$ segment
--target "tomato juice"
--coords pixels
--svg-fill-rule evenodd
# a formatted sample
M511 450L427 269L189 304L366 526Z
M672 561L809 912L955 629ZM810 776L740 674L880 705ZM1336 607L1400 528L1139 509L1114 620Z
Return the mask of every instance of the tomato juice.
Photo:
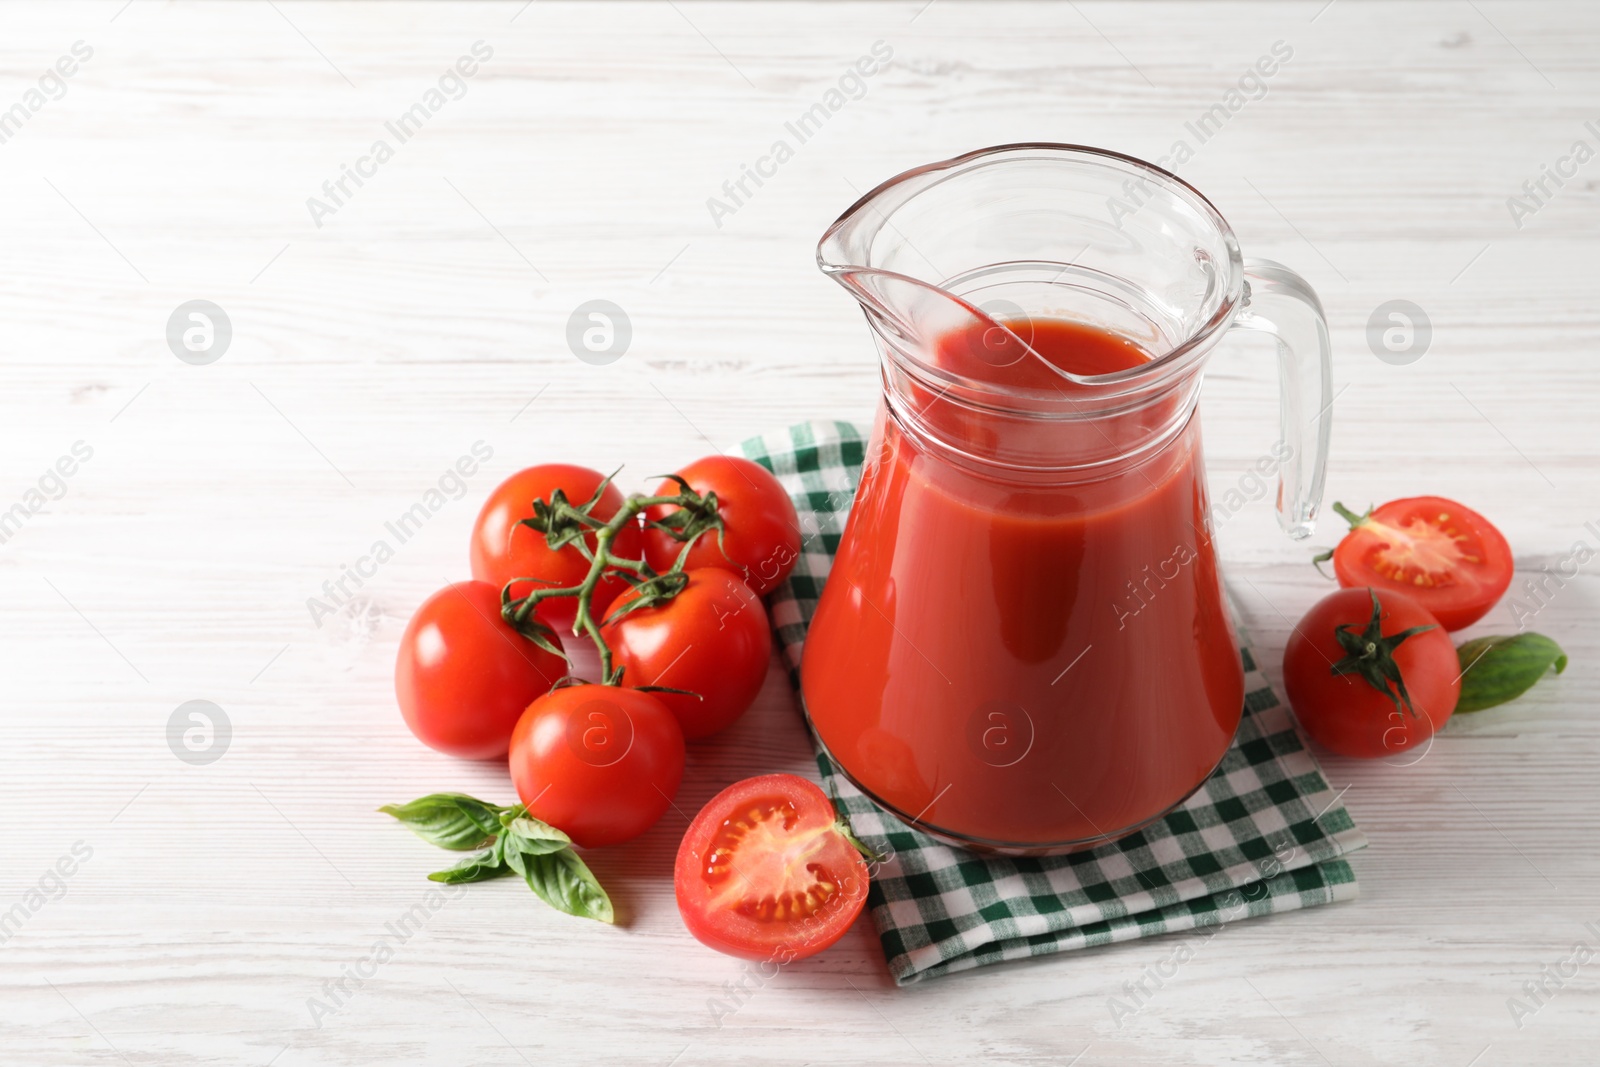
M1058 424L1038 419L998 428L985 412L922 387L903 389L880 410L852 512L805 644L801 683L808 716L832 757L857 785L908 822L968 844L1014 852L1064 851L1129 833L1175 806L1202 783L1226 752L1241 717L1242 670L1212 546L1194 396L1198 382L1139 407ZM1072 321L1051 319L1006 324L1033 347L987 325L942 336L924 360L942 372L997 388L1012 397L1094 398L1097 385L1062 377L1056 369L1091 377L1137 368L1152 358L1144 347L1118 334ZM1144 441L1116 458L1046 472L975 460L1014 438L1078 432L1084 441Z

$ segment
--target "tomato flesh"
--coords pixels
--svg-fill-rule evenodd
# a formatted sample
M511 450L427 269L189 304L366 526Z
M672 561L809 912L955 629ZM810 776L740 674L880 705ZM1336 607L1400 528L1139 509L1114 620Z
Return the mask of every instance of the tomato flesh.
M1396 591L1414 599L1448 630L1455 631L1481 619L1505 593L1514 572L1510 547L1501 533L1484 517L1454 501L1434 496L1394 500L1376 509L1351 530L1334 551L1333 564L1341 586L1352 588L1371 586Z
M848 930L864 906L868 882L866 863L837 826L833 805L817 786L793 775L775 774L748 779L729 787L709 802L692 823L679 850L675 871L675 889L680 912L689 931L701 942L724 953L750 959L786 962L814 955L836 942Z
M766 924L790 919L803 920L826 910L840 888L840 875L816 857L826 843L821 838L834 832L830 827L813 827L804 832L795 832L800 817L791 802L767 800L725 818L712 842L702 874L706 886L713 890L708 902L715 907L730 907L740 915Z

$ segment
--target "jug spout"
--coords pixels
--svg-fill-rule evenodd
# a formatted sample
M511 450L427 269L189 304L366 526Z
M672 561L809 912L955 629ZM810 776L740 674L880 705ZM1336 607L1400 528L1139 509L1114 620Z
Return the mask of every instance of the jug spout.
M1036 358L1037 354L1001 320L1016 319L1000 308L975 306L939 286L890 271L856 265L824 266L823 270L855 298L881 334L897 348L928 366L936 366L940 339L951 336L982 336L990 330L1002 331Z
M1122 314L1133 302L1114 292L1115 277L1093 259L1082 242L1071 248L1063 233L1034 222L1019 228L986 207L988 182L961 183L939 165L902 175L859 199L824 235L818 245L818 267L854 297L869 321L882 358L886 401L904 428L949 454L958 453L973 465L1060 471L1136 463L1178 432L1197 392L1198 376L1179 372L1199 359L1158 360L1172 348L1153 316ZM1138 357L1095 368L1095 362L1064 358L1073 345L1050 339L1050 328L1062 322L1080 323L1126 341Z
M925 197L945 180L947 164L935 164L900 175L863 196L830 227L817 246L817 266L853 296L889 346L942 378L970 376L971 367L941 366L940 343L952 337L969 338L989 366L1027 361L1038 365L1048 379L1081 384L1083 379L1047 361L1033 348L1025 322L1042 308L1025 291L1030 281L1018 275L1031 273L1059 282L1072 265L1037 258L1031 264L993 261L983 247L970 244L967 232L972 223L983 224L983 212L969 212L965 221L944 215L946 204L929 216Z
M1073 172L1061 173L1061 146L1017 145L978 152L903 173L860 197L824 234L817 248L818 267L854 297L888 347L940 381L1002 388L1025 382L1035 391L1061 386L1078 395L1087 386L1102 396L1146 387L1197 360L1210 344L1192 344L1196 314L1230 315L1241 289L1231 234L1219 229L1210 245L1182 248L1176 277L1143 278L1129 275L1128 262L1155 262L1150 237L1105 209L1106 197L1074 192ZM1064 367L1042 355L1033 342L1033 323L1046 319L1067 319L1102 328L1130 340L1152 358L1138 369L1115 375ZM1175 232L1171 211L1150 201L1138 222L1160 236ZM951 337L961 340L959 357L944 360Z
M893 194L889 186L881 186L860 199L827 230L817 248L817 263L822 272L840 284L860 305L873 323L888 335L920 348L932 340L937 329L960 325L969 312L936 282L903 273L880 262L894 255L881 239L888 224L886 209L891 212L906 198L893 195L896 203L882 204L883 197ZM928 267L938 274L938 268L929 262Z

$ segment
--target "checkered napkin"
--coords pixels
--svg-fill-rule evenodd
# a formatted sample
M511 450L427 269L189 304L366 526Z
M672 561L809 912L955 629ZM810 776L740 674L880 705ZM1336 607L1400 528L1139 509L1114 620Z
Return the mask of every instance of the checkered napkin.
M1353 873L1342 855L1367 844L1296 733L1287 709L1255 666L1249 648L1240 649L1246 671L1245 707L1237 737L1219 768L1181 808L1146 829L1093 851L1051 858L993 858L953 848L907 827L856 790L819 749L817 759L825 787L848 815L857 835L888 858L874 878L868 898L891 972L899 985L1004 961L1208 926L1351 898L1357 894ZM771 618L797 693L803 638L840 537L855 490L866 442L858 428L844 422L811 422L746 441L742 453L774 471L797 505L804 537L803 551L786 586L771 594Z

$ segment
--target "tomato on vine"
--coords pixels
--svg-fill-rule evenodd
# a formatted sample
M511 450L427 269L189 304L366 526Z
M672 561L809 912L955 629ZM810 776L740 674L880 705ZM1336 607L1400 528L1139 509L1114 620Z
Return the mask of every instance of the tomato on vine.
M587 848L616 844L634 838L651 827L671 804L682 778L685 758L684 738L674 716L652 693L611 685L583 684L558 688L532 703L516 725L510 742L510 772L518 796L529 814L563 831L577 845Z
M565 911L611 921L610 899L569 846L598 847L633 839L654 824L671 804L685 769L685 728L697 736L719 729L743 714L761 686L771 654L771 635L759 595L725 565L685 570L704 538L728 539L741 554L760 547L764 559L784 561L756 572L780 581L798 552L798 523L791 551L761 548L774 534L761 523L774 517L734 492L727 513L715 491L672 479L656 495L622 498L605 477L583 468L548 466L522 472L500 486L479 516L473 539L473 572L493 574L502 584L462 583L450 624L479 638L468 656L433 621L432 601L412 621L396 672L402 707L424 741L451 752L480 751L428 727L453 724L450 712L498 695L492 726L479 740L485 756L509 752L509 770L521 804L505 808L455 794L439 794L384 809L436 844L476 853L433 878L457 883L520 873L542 898ZM591 639L599 658L600 684L556 675L566 657L550 621L567 621L574 635ZM641 534L648 527L679 547L659 570L641 558ZM433 701L421 714L416 706L435 658L459 673L425 694ZM542 658L537 686L520 685L501 665ZM822 884L814 911L833 915L840 885ZM667 510L655 525L640 518L653 507ZM508 728L508 711L523 708Z
M509 583L513 597L525 596L534 589L577 586L590 570L590 560L572 543L552 545L547 537L524 523L535 515L534 501L549 504L557 499L579 505L589 504L589 514L600 523L609 520L625 505L622 493L601 473L582 466L552 463L527 468L510 476L491 492L475 522L470 545L471 574L502 589ZM576 619L576 602L570 598L552 598L539 603L538 617L556 630L570 630ZM642 537L636 523L619 528L611 550L617 557L635 560L642 558ZM594 589L593 607L600 612L628 586L619 576L604 574ZM592 532L582 539L591 554L595 544Z
M470 760L505 757L514 727L528 704L546 693L567 669L561 656L522 636L502 619L500 589L482 581L467 581L450 585L430 596L413 615L401 638L395 669L396 696L406 723L419 740L441 752ZM552 649L560 650L559 640L552 632L544 637Z
M685 568L720 567L738 575L759 595L765 595L787 578L799 556L801 541L798 515L786 491L769 470L743 457L712 455L688 464L656 489L658 497L680 490L678 479L701 496L714 496L720 527L706 531L688 549ZM657 573L669 570L684 549L683 531L664 530L660 524L687 521L678 505L662 504L646 510L647 525L644 532L645 559Z
M770 661L772 638L767 616L759 597L739 578L725 569L705 567L686 571L683 585L670 599L654 601L645 587L624 593L614 601L601 631L623 673L624 685L669 687L690 692L658 692L653 694L674 714L688 740L702 738L726 728L744 714L762 687Z

